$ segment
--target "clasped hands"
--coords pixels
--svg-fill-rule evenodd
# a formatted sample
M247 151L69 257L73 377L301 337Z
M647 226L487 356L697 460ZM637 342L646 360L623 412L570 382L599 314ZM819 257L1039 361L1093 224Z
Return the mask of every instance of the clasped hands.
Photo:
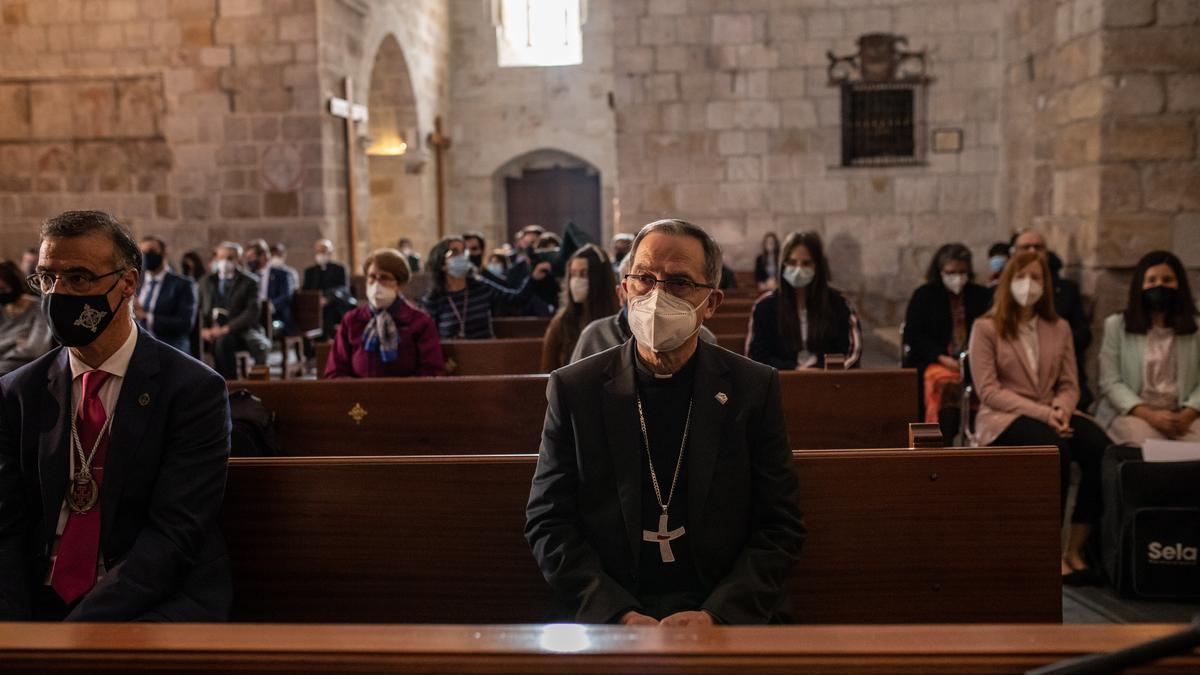
M228 326L212 326L214 327L206 328L201 330L201 337L204 342L212 342L230 332Z
M635 611L629 611L622 616L619 623L628 626L672 626L681 627L710 626L714 625L713 617L709 613L702 611L683 611L668 616L660 621Z
M1134 415L1144 420L1153 428L1169 438L1173 439L1185 435L1190 429L1195 420L1200 416L1200 412L1191 408L1185 407L1178 411L1173 411L1162 409L1156 409L1143 405L1139 405L1132 411Z
M1051 413L1048 423L1061 438L1071 438L1073 435L1073 431L1070 426L1072 412L1063 410L1064 409L1057 407L1053 407Z

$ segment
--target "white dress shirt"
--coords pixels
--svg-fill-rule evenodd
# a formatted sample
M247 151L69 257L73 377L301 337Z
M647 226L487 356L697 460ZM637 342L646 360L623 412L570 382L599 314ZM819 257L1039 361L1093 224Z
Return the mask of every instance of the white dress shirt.
M154 309L157 303L167 271L165 266L157 273L147 273L143 279L138 301L146 314L144 321L146 328L153 333ZM151 282L155 283L151 294Z

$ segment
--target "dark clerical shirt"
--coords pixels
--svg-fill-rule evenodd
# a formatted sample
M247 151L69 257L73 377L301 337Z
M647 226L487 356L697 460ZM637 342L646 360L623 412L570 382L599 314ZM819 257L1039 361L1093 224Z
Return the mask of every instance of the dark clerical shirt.
M637 390L643 406L651 453L663 500L667 501L678 459L694 383L697 360L695 356L679 371L669 378L656 377L635 355ZM690 544L691 531L669 542L675 561L664 563L659 543L642 540L639 561L637 596L642 604L642 612L657 619L680 611L698 610L707 597L697 574ZM690 435L679 472L679 480L669 507L668 531L681 527L688 528L688 453L692 445ZM643 446L641 493L642 530L652 532L658 531L661 509L656 498Z

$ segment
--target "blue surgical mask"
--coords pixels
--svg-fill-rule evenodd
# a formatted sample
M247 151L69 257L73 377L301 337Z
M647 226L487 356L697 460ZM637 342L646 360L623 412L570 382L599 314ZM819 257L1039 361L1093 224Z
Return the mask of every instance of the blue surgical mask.
M447 259L446 264L446 272L451 276L458 278L466 278L470 273L473 268L471 261L465 254L460 254Z
M502 264L497 262L493 262L488 264L486 268L488 272L497 277L505 277L505 269Z
M989 259L989 267L993 273L998 273L1002 271L1006 264L1008 259L1003 256L994 256Z

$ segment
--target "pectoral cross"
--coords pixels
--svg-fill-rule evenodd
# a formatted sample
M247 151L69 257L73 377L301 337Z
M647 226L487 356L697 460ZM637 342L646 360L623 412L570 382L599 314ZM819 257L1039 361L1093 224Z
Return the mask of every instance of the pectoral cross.
M668 516L665 512L659 517L658 528L657 532L647 530L643 530L643 539L645 542L658 543L661 557L664 563L670 563L676 561L670 545L670 542L682 536L685 532L685 527L680 527L673 530L668 530Z

